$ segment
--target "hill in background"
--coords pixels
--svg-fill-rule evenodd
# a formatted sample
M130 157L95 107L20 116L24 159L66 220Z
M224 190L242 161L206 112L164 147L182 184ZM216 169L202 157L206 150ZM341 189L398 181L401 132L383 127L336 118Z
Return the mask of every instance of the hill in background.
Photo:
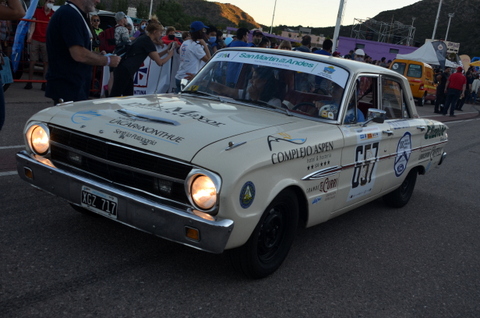
M162 0L155 2L156 7L153 11L164 25L173 25L179 30L187 30L191 21L200 20L208 25L212 25L224 30L227 26L238 27L257 28L261 27L250 15L237 6L228 3L210 2L203 0ZM443 0L435 37L442 40L445 36L448 23L448 13L454 13L449 29L448 40L460 43L460 54L467 54L471 57L480 56L480 29L479 16L480 0ZM414 17L413 25L416 29L414 41L421 45L427 39L431 38L438 9L439 0L423 0L399 9L381 12L372 19L387 23L398 21L405 25L411 25ZM102 8L113 11L126 11L128 6L137 6L137 17L142 18L148 17L149 0L104 0L101 4ZM333 37L334 27L311 27L312 33L318 35L322 34L329 38ZM352 25L341 26L340 36L352 37ZM278 34L285 28L296 28L300 26L291 26L281 25L274 28L274 33ZM266 26L262 26L266 30L270 29Z

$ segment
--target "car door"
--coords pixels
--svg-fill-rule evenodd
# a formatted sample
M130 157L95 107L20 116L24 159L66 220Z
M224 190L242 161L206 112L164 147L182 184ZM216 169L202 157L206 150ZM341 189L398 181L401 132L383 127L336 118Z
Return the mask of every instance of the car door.
M414 101L408 101L407 87L403 87L402 82L392 77L382 76L381 83L381 103L380 107L386 112L386 123L389 127L390 142L388 151L391 155L386 170L386 177L384 181L384 192L393 189L399 186L416 160L418 154L421 150L426 128L425 119L414 118L412 111L407 104Z
M341 129L344 136L344 147L342 151L342 172L340 178L340 187L338 193L341 197L336 204L335 213L343 211L345 208L363 201L381 192L382 188L382 176L388 168L388 163L386 160L388 152L390 136L388 132L391 127L386 123L369 122L366 126L361 123L347 124L343 125ZM351 92L351 99L353 99L359 110L363 112L366 119L368 115L368 109L379 109L380 91L380 77L377 75L360 75L356 80L355 86Z

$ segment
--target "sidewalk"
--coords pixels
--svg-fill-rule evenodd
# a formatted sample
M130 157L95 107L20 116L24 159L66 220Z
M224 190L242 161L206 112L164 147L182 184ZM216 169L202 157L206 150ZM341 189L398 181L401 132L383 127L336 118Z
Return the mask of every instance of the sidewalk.
M435 120L443 122L448 122L468 119L478 117L480 116L480 105L476 104L466 104L462 107L463 111L454 110L455 117L451 117L447 114L446 116L439 114L434 113L434 105L427 103L423 106L416 106L417 112L422 118L426 118Z

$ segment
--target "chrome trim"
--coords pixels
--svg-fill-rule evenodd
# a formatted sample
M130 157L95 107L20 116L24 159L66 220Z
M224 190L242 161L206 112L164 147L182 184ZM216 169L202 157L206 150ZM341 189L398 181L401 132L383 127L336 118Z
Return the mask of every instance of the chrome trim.
M341 170L342 170L342 167L340 166L335 166L320 170L319 170L308 175L302 178L302 180L308 181L309 180L315 180L320 179L325 177L330 176L336 173Z
M32 152L38 155L42 156L47 157L50 155L51 151L51 146L50 148L51 142L50 138L51 134L50 129L46 123L42 122L32 121L34 122L30 122L24 131L24 139L30 150ZM43 154L39 154L33 147L31 143L31 130L33 126L38 126L42 128L46 132L48 136L49 144L48 150L44 153Z
M246 141L235 144L235 143L231 141L228 143L228 147L224 150L228 151L240 146L246 144Z
M222 184L221 178L216 174L211 172L204 169L192 169L188 175L185 181L185 192L187 193L187 197L190 203L197 209L203 212L211 214L215 214L218 209L219 195ZM191 186L195 178L200 175L207 176L212 180L215 185L216 191L216 202L214 206L210 209L206 210L201 208L197 206L192 198L191 190Z
M115 196L118 200L118 207L117 218L112 220L172 241L208 252L217 253L223 252L234 226L233 220L214 217L214 221L206 220L193 214L192 208L188 208L151 196L142 194L116 184L109 183L97 178L89 178L57 168L44 165L30 156L25 150L16 154L18 174L21 178L35 187L58 196L77 206L81 206L81 189L83 185L98 189L107 194ZM201 240L197 242L186 237L185 230L186 226L198 229L201 235ZM33 179L27 178L23 173L25 168L33 171Z

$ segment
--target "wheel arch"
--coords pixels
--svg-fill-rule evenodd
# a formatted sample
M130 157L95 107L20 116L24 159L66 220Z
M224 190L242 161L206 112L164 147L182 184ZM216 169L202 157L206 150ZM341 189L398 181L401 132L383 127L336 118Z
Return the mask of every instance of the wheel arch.
M283 191L284 190L288 189L292 190L297 198L299 213L299 223L302 227L306 227L308 220L309 211L308 210L308 201L303 190L297 185L292 185L288 187L287 187L281 191L279 193Z

